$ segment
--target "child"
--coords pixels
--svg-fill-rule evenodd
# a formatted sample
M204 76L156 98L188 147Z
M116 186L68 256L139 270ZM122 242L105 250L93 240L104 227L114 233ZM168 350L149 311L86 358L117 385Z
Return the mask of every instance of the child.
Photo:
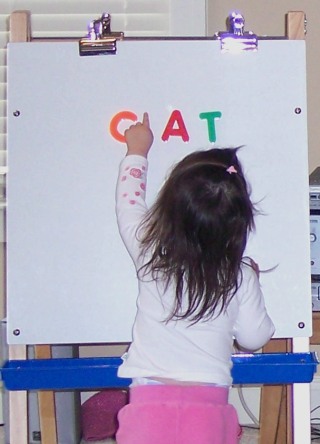
M230 372L234 338L246 350L255 350L263 346L274 334L274 326L266 311L255 264L242 260L249 231L253 229L253 206L248 195L247 186L235 149L213 149L192 153L176 165L160 192L154 205L148 210L145 203L147 156L153 142L148 116L145 112L142 122L131 126L125 133L128 154L121 163L117 188L117 216L120 233L136 267L139 285L138 308L133 330L133 341L119 369L119 376L133 378L130 394L130 403L119 412L119 430L117 434L117 444L233 444L239 441L239 428L236 410L228 402L228 391L232 381Z

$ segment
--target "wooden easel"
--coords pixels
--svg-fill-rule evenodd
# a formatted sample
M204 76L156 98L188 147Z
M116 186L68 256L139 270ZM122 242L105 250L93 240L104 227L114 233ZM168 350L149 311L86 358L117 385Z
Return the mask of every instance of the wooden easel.
M27 392L9 392L9 421L10 427L9 429L10 441L16 443L27 444L28 436L27 396ZM27 11L17 11L10 16L10 42L30 41L31 36L30 21L30 13ZM25 345L13 345L9 347L9 359L27 359L27 350Z
M288 385L270 386L263 386L261 390L260 407L260 444L265 444L269 443L276 444L292 444L292 386ZM284 353L292 351L292 344L290 339L275 339L270 341L263 349L264 353L280 352Z
M9 399L10 442L23 444L28 442L28 426L27 403L27 392L9 392ZM39 416L41 435L41 442L44 444L57 444L57 430L55 408L54 392L50 391L38 391ZM10 16L10 42L29 42L31 38L30 12L26 11L17 11ZM27 359L26 346L9 346L9 359ZM51 346L47 345L35 345L35 358L51 358Z
M265 386L261 388L260 411L260 444L293 444L292 396L292 385L286 386ZM286 20L286 35L288 39L295 40L300 40L305 38L305 15L301 10L287 13ZM280 339L278 340L272 340L263 348L263 352L267 353L278 352L292 352L292 340L288 339Z
M9 420L10 426L9 430L10 438L10 443L23 444L28 444L28 423L27 400L27 391L9 391ZM55 405L55 397L53 391L38 391L38 400L39 416L41 436L41 442L44 444L58 444ZM26 346L22 345L9 346L9 359L27 359ZM47 345L36 345L34 349L35 358L40 359L46 359L51 358L51 346Z
M261 396L261 407L260 420L261 424L260 439L260 444L291 444L293 439L292 432L292 395L291 386L263 386ZM9 392L10 438L10 444L28 444L27 396L26 392ZM41 434L41 440L43 444L57 444L57 429L55 411L54 392L50 391L38 391ZM17 11L12 14L10 20L10 42L31 42L30 11ZM290 39L305 39L305 16L303 12L289 12L286 17L286 36ZM291 340L281 339L283 340L272 340L264 347L263 352L283 352L292 351ZM9 359L26 359L26 346L9 346ZM35 358L51 358L51 345L35 345Z
M28 425L27 402L27 392L21 391L9 392L9 402L10 442L13 444L28 444ZM41 438L42 444L58 444L54 391L38 391L38 401ZM31 41L31 23L29 11L16 11L10 17L10 42L27 42ZM27 359L26 345L17 346L9 346L9 359ZM35 345L34 350L35 358L40 359L51 358L51 345Z

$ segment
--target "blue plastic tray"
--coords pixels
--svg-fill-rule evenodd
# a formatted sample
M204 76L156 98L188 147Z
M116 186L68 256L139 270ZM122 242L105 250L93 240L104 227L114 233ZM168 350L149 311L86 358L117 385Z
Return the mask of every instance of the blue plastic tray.
M311 352L309 353L287 353L243 354L236 354L232 356L233 364L232 375L234 384L274 384L308 383L313 380L314 374L317 370L318 359L316 353Z
M44 390L93 389L122 387L128 387L131 380L117 377L117 370L122 361L121 358L107 358L72 358L17 360L7 361L1 371L2 380L8 390ZM232 374L234 384L280 384L303 383L311 382L316 371L318 361L315 353L272 353L268 354L236 354L232 356L233 365Z

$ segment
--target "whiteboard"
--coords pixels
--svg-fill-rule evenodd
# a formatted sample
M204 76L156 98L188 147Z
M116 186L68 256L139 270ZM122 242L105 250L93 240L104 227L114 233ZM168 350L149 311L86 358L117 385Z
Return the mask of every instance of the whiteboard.
M305 41L260 41L258 51L235 54L221 53L219 42L210 40L119 41L117 55L80 57L77 42L11 43L8 49L8 118L7 301L8 344L129 342L136 309L137 283L134 268L118 234L114 208L115 185L119 163L125 154L125 145L116 139L132 121L115 118L127 110L141 119L143 111L148 111L155 136L154 146L151 152L147 199L151 203L171 166L189 152L211 146L224 147L244 145L239 154L252 189L252 200L257 203L260 213L256 218L256 231L250 238L246 253L258 262L262 270L275 267L270 273L261 273L261 283L269 312L276 325L276 337L311 336L311 308L307 126ZM181 134L182 122L189 139L184 141ZM171 118L171 132L165 131Z

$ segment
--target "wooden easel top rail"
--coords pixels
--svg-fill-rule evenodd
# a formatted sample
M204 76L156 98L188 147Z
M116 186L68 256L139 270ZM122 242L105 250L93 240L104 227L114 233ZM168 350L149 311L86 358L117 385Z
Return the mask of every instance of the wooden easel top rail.
M260 444L272 443L277 444L292 443L292 430L291 391L280 386L266 387L262 387L261 408L261 419ZM10 444L27 444L28 438L27 397L24 391L10 392L9 398L10 434ZM57 432L54 399L54 392L50 391L44 392L39 391L39 410L42 444L57 444ZM31 29L31 11L16 11L10 15L10 42L33 42L47 39L33 39ZM286 38L296 40L305 38L305 14L300 11L287 12L285 20ZM264 348L263 352L287 352L292 351L292 340L276 339L269 342ZM14 345L9 347L9 360L27 358L25 345ZM51 358L51 345L35 345L35 358ZM317 338L317 343L320 343L320 332ZM50 39L50 41L57 41L65 39ZM319 328L320 326L320 315L319 317Z
M27 10L20 10L12 13L10 17L10 42L23 42L48 41L75 40L75 38L52 38L48 39L42 38L32 38L31 21L31 12ZM285 37L291 40L301 40L305 39L305 14L301 11L291 11L286 14L285 21Z

